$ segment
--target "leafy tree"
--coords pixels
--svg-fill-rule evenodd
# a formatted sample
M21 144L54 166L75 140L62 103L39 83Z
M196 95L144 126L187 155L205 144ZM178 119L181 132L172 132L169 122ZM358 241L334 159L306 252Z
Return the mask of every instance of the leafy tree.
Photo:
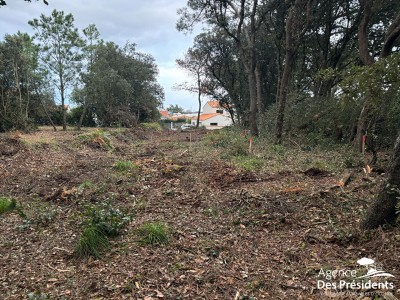
M311 21L312 6L312 0L293 0L286 2L290 5L287 10L287 14L285 26L285 39L284 46L285 52L284 67L279 84L278 99L278 107L276 125L276 131L275 136L277 145L282 143L283 127L287 96L290 79L295 61L295 58L302 38L305 34Z
M249 107L249 102L244 99L248 99L246 78L241 61L236 58L237 46L222 29L214 28L206 32L200 34L196 36L193 48L197 53L199 57L205 58L204 66L205 76L202 80L202 91L210 97L219 101L220 105L229 111L233 122L237 118L242 125L246 126L247 119L246 114Z
M83 43L79 35L77 28L74 27L74 18L72 14L65 15L62 11L53 10L52 15L47 17L42 14L39 19L34 19L28 22L36 31L35 38L39 41L39 45L41 52L41 62L50 75L51 82L56 88L61 98L61 106L63 109L63 130L66 130L66 119L67 113L66 100L67 92L72 88L81 67L81 58L82 60L81 50Z
M33 44L32 39L28 34L19 32L14 35L6 35L3 42L0 42L0 83L1 89L0 126L1 130L19 129L26 130L32 125L32 107L36 106L37 102L40 98L40 94L36 93L36 87L42 85L41 77L37 70L38 52L37 47Z
M171 105L173 104L169 105L166 109L168 112L175 113L183 113L184 111L184 109L178 105L177 104L175 105Z
M195 22L203 21L209 24L223 29L235 42L239 50L240 55L248 80L248 87L250 103L250 111L248 121L252 135L258 135L257 118L257 105L260 110L262 99L260 92L262 90L256 87L261 85L260 78L257 74L256 37L257 33L264 21L266 15L268 11L267 6L261 4L256 0L249 1L243 0L222 1L218 0L211 1L207 0L189 0L186 8L179 10L181 17L177 25L178 30L190 30Z
M119 125L131 127L140 121L156 119L159 115L157 107L160 106L164 95L162 89L156 80L157 72L157 68L152 57L148 55L136 52L134 44L129 43L122 48L111 42L107 42L96 47L93 64L90 71L85 79L84 95L92 100L89 105L93 110L99 123L105 126Z
M85 44L83 48L83 58L86 64L86 69L82 74L82 82L85 82L85 79L88 83L89 88L90 90L90 77L86 78L92 71L95 58L96 48L104 42L99 38L100 34L98 30L94 24L90 24L87 28L83 29L83 31L85 38ZM88 109L89 103L93 102L93 93L88 92L88 95L76 95L77 102L80 102L82 105L81 115L77 124L77 129L80 130Z
M376 58L382 59L388 57L392 52L400 35L400 5L399 1L393 0L388 0L376 2L369 0L359 0L359 8L361 16L361 20L358 27L358 43L360 59L364 65L369 66L374 65ZM357 126L357 130L354 142L356 148L361 152L362 146L362 137L368 129L368 124L371 117L370 104L369 100L365 99L358 118ZM376 36L380 37L371 42L369 37L369 33L374 27L378 27L379 22L385 24L382 31Z
M198 105L198 111L196 127L199 127L200 120L201 104L201 97L203 93L204 89L203 84L205 73L206 57L199 52L194 49L189 49L185 55L184 59L177 59L176 62L179 67L187 71L189 75L195 79L195 84L193 85L187 82L180 84L177 88L182 90L186 90L193 93L197 93Z

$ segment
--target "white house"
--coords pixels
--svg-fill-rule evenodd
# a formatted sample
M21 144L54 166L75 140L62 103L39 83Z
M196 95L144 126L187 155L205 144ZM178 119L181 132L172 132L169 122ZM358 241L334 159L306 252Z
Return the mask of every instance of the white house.
M228 111L220 106L218 101L212 100L214 101L209 101L203 106L203 110L200 116L200 121L199 125L204 126L208 129L212 130L215 129L219 129L233 124L232 120ZM197 116L192 117L191 124L196 125L197 120Z

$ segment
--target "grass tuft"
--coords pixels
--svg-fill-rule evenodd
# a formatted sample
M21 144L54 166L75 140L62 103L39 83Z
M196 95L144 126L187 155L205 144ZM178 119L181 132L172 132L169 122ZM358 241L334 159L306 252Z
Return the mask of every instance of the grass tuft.
M140 228L137 229L137 233L140 239L139 238L139 243L143 245L153 245L151 246L160 245L164 245L168 243L169 241L169 237L168 228L164 223L158 222L154 222L156 223L147 223L143 224Z
M96 228L96 226L90 226L85 228L81 235L79 240L75 248L74 255L75 257L80 258L89 257L100 258L101 252L109 248L109 242L107 238L102 231Z
M137 165L130 161L125 161L119 160L114 164L113 169L117 171L122 172L130 171L138 169L138 165Z

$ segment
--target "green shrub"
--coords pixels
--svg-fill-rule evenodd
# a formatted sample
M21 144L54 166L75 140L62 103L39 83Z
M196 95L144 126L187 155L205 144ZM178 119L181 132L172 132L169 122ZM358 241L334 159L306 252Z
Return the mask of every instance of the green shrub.
M105 235L105 236L112 237L118 236L123 228L132 221L132 216L128 215L119 209L108 206L101 208L92 208L89 210L90 220L90 224Z
M113 149L113 147L111 141L109 137L110 136L109 132L102 130L96 130L91 132L78 135L78 140L87 145L100 148L107 150L109 150Z
M169 240L168 228L167 227L164 223L158 222L154 222L156 223L146 223L141 226L141 227L137 229L137 233L139 237L139 243L143 245L160 245L167 244Z
M0 215L13 210L16 208L16 201L13 199L12 199L5 197L0 197Z
M95 258L100 258L101 252L109 248L109 242L108 237L114 237L119 235L123 227L129 223L133 218L117 208L112 207L109 205L105 205L102 207L88 207L85 215L89 218L74 251L74 256L78 258L87 257L91 256Z
M155 122L150 122L152 123L143 123L141 124L144 129L150 131L155 131L160 132L162 131L162 127L159 123Z
M208 134L205 139L206 143L208 143L217 148L224 148L223 156L227 158L229 156L248 155L249 147L249 137L244 135L242 129L235 127L226 127L218 131L214 131Z
M74 256L78 258L89 257L100 258L101 252L109 248L109 242L107 238L102 231L98 229L94 226L89 226L84 229L81 235L75 248Z

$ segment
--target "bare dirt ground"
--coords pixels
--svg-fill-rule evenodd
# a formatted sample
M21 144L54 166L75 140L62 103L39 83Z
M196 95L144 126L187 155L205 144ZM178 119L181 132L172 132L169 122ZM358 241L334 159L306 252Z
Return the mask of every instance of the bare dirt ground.
M42 130L31 134L12 133L0 137L0 195L14 198L25 214L24 218L14 212L0 215L0 299L37 299L264 299L384 299L384 293L400 297L400 228L388 228L370 232L359 232L358 222L385 177L379 173L363 174L362 169L351 169L352 181L344 186L337 184L348 170L342 169L332 173L289 167L291 161L297 159L296 155L280 156L278 163L274 156L264 157L265 163L259 171L247 171L220 156L223 149L213 147L203 141L206 132L181 133L153 133L129 130L110 130L111 148L106 148L103 140L83 141L79 137L83 132ZM86 204L97 205L105 200L135 215L121 235L111 240L113 246L98 259L75 259L72 254L83 227ZM356 261L364 256L375 259L384 270L394 275L390 280L395 288L376 290L353 290L353 294L330 293L328 288L318 288L317 281L324 279L318 273L322 270L353 270L359 267ZM166 222L170 230L170 241L167 245L145 246L138 243L136 228L148 221ZM112 167L120 160L134 162L140 168L134 173L117 171ZM83 190L77 188L84 182L92 182L91 186ZM328 155L320 159L333 159Z

